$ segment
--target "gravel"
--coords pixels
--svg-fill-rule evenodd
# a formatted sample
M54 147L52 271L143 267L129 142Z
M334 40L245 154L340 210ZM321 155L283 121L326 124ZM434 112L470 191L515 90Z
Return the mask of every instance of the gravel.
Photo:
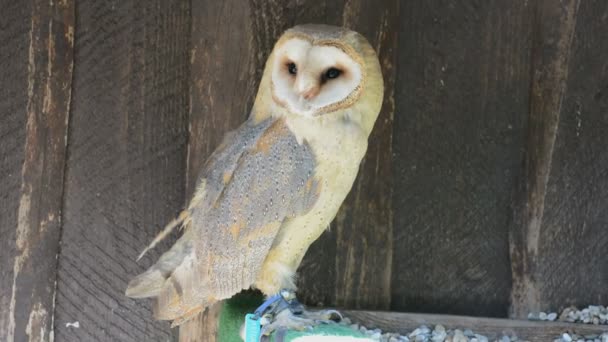
M550 321L558 321L574 323L579 323L601 325L608 325L608 308L601 305L591 305L581 310L573 306L564 309L559 316L556 312L547 313L543 312L537 313L530 313L527 318L531 320Z
M575 334L564 333L559 337L554 340L554 342L608 342L608 332L601 335L589 335L583 336Z
M447 329L441 325L437 325L433 327L422 325L411 332L407 334L403 335L396 333L383 332L379 329L370 329L358 324L353 324L349 318L344 318L340 324L349 326L353 329L362 332L373 340L385 342L489 342L490 340L485 336L476 333L469 329L459 330L461 329ZM504 336L496 341L505 342L520 341L515 337Z
M403 335L396 333L383 332L379 329L369 329L356 323L352 323L350 319L345 317L340 324L349 326L353 329L363 333L374 340L384 342L490 342L489 338L483 335L476 333L470 329L447 329L441 325L437 325L433 327L422 325L411 332L407 334ZM568 333L564 333L560 336L556 336L553 342L608 342L608 332L601 335L590 335L584 336ZM524 340L520 340L515 336L502 335L500 338L492 340L494 342L524 342ZM554 318L552 313L545 313L544 320L551 321L557 319L557 313ZM533 315L537 320L542 316L540 315ZM594 312L596 310L588 310ZM567 312L566 316L570 315Z

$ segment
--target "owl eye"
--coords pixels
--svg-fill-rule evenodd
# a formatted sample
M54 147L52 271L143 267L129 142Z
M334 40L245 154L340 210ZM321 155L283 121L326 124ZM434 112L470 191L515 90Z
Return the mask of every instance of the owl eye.
M331 68L327 70L325 74L325 78L330 79L334 79L340 76L341 72L342 74L341 70L335 68Z
M292 75L296 75L297 73L297 68L295 63L292 62L287 64L288 72Z

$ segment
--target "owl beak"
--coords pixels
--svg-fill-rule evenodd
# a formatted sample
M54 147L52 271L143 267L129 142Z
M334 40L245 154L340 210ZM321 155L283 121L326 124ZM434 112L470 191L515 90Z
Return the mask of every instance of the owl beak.
M301 97L302 97L307 100L309 100L315 97L319 92L318 87L314 87L314 86L312 87L307 89L299 93Z
M313 98L318 95L319 91L319 87L318 86L311 77L307 77L303 75L303 76L299 77L296 83L296 91L299 96L304 99L309 100Z

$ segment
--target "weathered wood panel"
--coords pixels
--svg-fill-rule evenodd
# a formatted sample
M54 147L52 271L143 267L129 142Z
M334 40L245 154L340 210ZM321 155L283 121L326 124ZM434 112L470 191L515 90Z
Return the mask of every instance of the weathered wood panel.
M304 258L297 272L298 299L308 305L327 306L336 306L338 271L335 266L338 254L337 247L338 233L335 219L326 232L322 234L320 238L311 245ZM293 26L297 23L322 23L339 26L343 24L344 8L347 1L307 1L295 10Z
M48 341L52 339L52 319L54 307L56 258L59 246L61 209L65 159L67 122L70 99L73 58L74 1L34 1L26 3L14 2L3 8L3 19L0 30L0 81L0 174L2 178L0 190L0 341Z
M539 2L537 45L534 52L535 76L532 86L532 100L527 144L526 177L522 187L521 201L523 209L515 232L513 264L514 270L513 315L522 317L532 310L557 310L564 306L602 303L608 301L608 256L605 252L608 241L608 166L608 99L608 32L604 29L608 21L608 3L601 1L563 1L558 7L551 1Z
M506 316L510 297L511 279L508 238L508 231L512 217L512 191L520 173L526 116L528 111L532 4L527 1L424 1L403 2L401 9L397 74L393 171L395 217L392 298L391 310L399 311L435 312L491 316Z
M392 170L391 166L392 124L394 109L393 93L394 87L399 1L365 1L346 1L341 8L330 8L335 13L342 13L339 18L328 16L330 24L345 26L361 33L369 40L379 54L385 80L385 99L382 110L369 141L369 148L361 166L359 175L351 191L329 231L311 246L299 270L300 297L307 303L313 305L327 305L354 308L388 309L390 305L390 293L392 253ZM322 13L316 18L305 18L314 22L329 22L322 17L327 14Z
M195 189L196 180L206 160L220 143L227 132L234 129L247 118L255 93L259 66L256 62L256 55L254 38L250 29L251 19L247 6L241 1L198 1L192 3L192 18L191 25L192 39L190 87L190 122L188 152L186 197L185 202L189 201ZM217 337L218 319L221 308L221 302L179 327L179 338L181 342L215 341ZM225 25L228 17L237 25Z
M397 40L399 23L398 19L400 1L387 0L382 2L368 0L348 1L343 12L343 26L351 28L366 36L375 49L379 57L385 82L385 95L382 109L369 140L368 151L361 165L358 177L349 196L337 217L336 224L336 295L336 305L348 308L389 309L391 301L391 280L393 253L393 193L392 160L393 120L395 111L394 90L396 76Z
M79 1L77 8L77 18L72 111L69 125L68 154L65 187L63 236L59 260L57 298L55 317L55 338L60 341L166 341L173 338L167 322L155 322L148 301L129 299L123 295L128 281L156 260L169 241L150 253L139 264L135 261L138 254L152 239L163 225L177 214L183 201L185 177L188 117L189 33L190 26L189 1ZM79 328L67 327L65 323L79 321Z
M529 123L526 139L524 172L519 183L520 190L515 199L517 204L514 225L511 231L511 253L513 280L511 315L517 317L526 317L528 312L542 310L540 300L540 290L538 281L539 253L539 246L545 243L541 238L541 233L547 190L547 184L552 166L552 155L555 145L555 141L568 70L568 63L578 4L578 0L563 2L559 7L549 1L534 1L534 45L531 51L532 59L532 72Z

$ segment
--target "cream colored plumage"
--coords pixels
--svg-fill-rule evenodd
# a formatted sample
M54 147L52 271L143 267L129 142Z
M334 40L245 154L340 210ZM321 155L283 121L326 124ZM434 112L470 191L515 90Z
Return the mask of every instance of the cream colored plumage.
M383 95L383 82L377 57L365 38L353 31L324 25L305 25L291 28L277 42L267 62L250 118L238 129L229 135L208 161L203 171L195 196L177 221L171 223L168 230L182 222L186 228L182 237L156 264L129 284L127 295L134 297L157 297L156 317L181 323L215 302L230 297L241 290L252 286L271 296L284 288L295 289L294 275L310 244L317 239L333 219L354 181L361 161L367 149L367 140L379 112Z

